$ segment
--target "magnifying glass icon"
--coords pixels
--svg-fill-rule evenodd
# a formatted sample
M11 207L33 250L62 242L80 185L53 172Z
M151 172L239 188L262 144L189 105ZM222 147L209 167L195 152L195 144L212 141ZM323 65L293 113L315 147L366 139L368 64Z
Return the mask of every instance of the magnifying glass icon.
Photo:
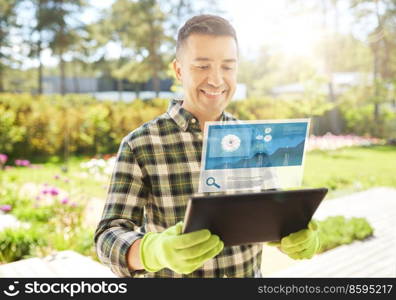
M217 183L216 185L215 178L213 177L208 177L206 181L206 184L209 186L214 186L218 188L220 188L220 187Z

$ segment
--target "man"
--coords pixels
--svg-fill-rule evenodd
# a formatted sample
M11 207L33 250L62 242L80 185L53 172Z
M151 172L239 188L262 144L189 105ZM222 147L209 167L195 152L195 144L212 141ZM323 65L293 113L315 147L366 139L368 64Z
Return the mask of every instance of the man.
M119 276L126 277L142 274L146 277L256 277L260 275L262 244L225 247L219 237L205 230L182 234L182 223L188 198L197 192L202 148L202 132L206 121L223 120L221 121L236 120L224 111L236 89L237 64L238 60L238 41L233 27L223 18L210 15L202 15L191 18L180 30L178 34L176 57L173 63L173 69L184 90L184 97L182 101L172 101L166 113L134 130L123 139L117 156L117 160L102 218L95 235L98 256L103 263L111 267L112 271ZM316 230L313 224L310 228L290 235L277 244L282 251L294 258L311 258L319 246Z

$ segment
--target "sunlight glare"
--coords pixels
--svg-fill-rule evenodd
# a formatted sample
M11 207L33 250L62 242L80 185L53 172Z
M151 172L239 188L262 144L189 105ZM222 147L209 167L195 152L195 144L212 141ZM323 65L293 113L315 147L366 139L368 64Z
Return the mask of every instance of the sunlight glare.
M282 0L276 1L250 0L241 1L223 0L228 15L236 29L242 50L242 53L249 56L257 51L264 45L280 51L288 56L303 56L308 57L312 55L315 44L319 39L320 35L320 25L317 20L303 15L294 16L289 13L286 8L287 2Z

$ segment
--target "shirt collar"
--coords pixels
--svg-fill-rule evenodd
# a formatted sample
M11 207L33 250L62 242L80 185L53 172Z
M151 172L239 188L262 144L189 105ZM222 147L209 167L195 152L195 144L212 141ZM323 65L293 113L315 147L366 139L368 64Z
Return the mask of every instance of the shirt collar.
M183 131L187 131L191 121L194 119L196 120L195 116L191 113L183 108L182 106L183 100L177 99L173 99L170 103L167 112L168 114ZM229 114L225 112L223 112L220 117L220 121L225 121L236 120L234 117ZM197 123L193 124L196 125Z

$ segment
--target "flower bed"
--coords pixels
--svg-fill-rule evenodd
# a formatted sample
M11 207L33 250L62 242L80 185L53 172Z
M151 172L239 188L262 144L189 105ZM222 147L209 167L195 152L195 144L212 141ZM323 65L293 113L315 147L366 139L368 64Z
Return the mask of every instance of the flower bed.
M362 137L354 135L334 135L330 133L320 136L311 135L308 140L308 144L307 151L318 150L334 150L346 147L361 146L368 146L381 144L382 142L380 139L367 137Z

